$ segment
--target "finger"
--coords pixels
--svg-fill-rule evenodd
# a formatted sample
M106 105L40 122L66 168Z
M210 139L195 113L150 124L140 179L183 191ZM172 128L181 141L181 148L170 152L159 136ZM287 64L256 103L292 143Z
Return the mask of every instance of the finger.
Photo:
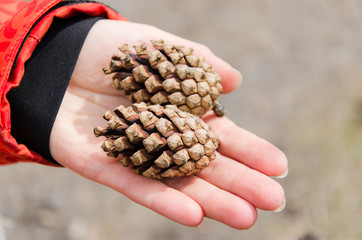
M202 222L204 213L198 203L186 195L174 189L167 186L159 181L150 179L137 175L126 168L117 163L110 163L109 157L101 159L98 155L96 158L97 160L92 162L83 160L82 157L74 155L75 159L66 161L57 159L62 165L89 179L114 189L133 201L150 209L174 221L187 226L197 226Z
M199 204L186 195L174 189L167 186L159 181L146 178L135 174L128 168L126 168L117 163L110 163L109 158L105 158L101 152L102 156L96 156L97 162L79 161L85 164L82 166L78 166L75 171L87 178L99 183L107 186L119 192L131 200L152 210L174 221L187 226L197 226L203 221L203 212ZM73 166L64 166L74 170ZM109 164L101 164L105 162Z
M209 167L206 168L198 174L198 176L211 183L246 200L257 208L264 210L274 210L279 209L284 203L284 192L280 184L263 174L235 161L220 154L218 154L216 160L211 162Z
M203 212L198 203L193 200L184 194L174 189L167 186L161 182L156 180L153 180L137 175L126 168L117 163L107 164L100 164L103 162L109 162L109 160L98 160L97 164L88 163L84 166L79 166L74 169L74 166L65 166L84 176L94 181L107 186L119 192L133 201L146 207L174 221L187 226L196 226L200 224L203 218ZM82 172L78 170L82 168Z
M196 226L200 224L203 218L203 212L199 205L189 197L182 193L174 189L167 186L161 182L156 180L152 180L135 174L122 166L116 164L112 164L115 166L110 165L104 168L99 173L94 180L110 187L118 191L127 197L136 202L172 220L187 226Z
M209 114L204 119L211 127L218 137L220 142L220 146L218 150L221 154L241 162L248 166L265 174L271 176L279 176L288 171L286 155L272 144L261 138L239 127L226 117L217 117L213 114Z
M166 184L184 193L199 203L203 210L206 217L216 220L237 229L246 229L251 227L255 223L257 216L256 209L251 204L244 200L207 182L200 178L194 176L190 177L177 179L171 179L165 180Z

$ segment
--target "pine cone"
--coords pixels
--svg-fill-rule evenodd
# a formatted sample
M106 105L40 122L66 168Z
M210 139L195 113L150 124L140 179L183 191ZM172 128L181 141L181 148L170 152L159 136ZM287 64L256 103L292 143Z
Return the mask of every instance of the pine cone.
M216 156L215 152L219 145L219 142L215 134L205 122L198 117L189 113L183 111L172 105L167 105L163 107L160 105L147 105L143 102L126 108L122 105L113 110L116 116L107 111L103 118L109 122L107 128L97 127L93 130L96 137L105 136L106 138L101 147L109 156L117 158L121 154L121 160L118 160L126 167L131 167L136 173L147 177L159 179L193 175L198 172L203 168L209 165L209 161L214 160Z
M200 116L201 116L212 108L217 116L224 116L224 108L217 100L218 96L223 90L221 83L222 79L210 65L206 63L204 58L192 55L193 49L180 46L169 45L165 44L163 40L151 41L155 50L148 50L145 43L134 46L136 54L132 53L126 43L120 49L121 55L114 54L109 66L103 69L106 74L116 73L113 76L113 85L116 89L123 90L125 95L129 96L132 102L137 103L144 102L148 104L158 104L163 105L172 104L177 106L182 110Z

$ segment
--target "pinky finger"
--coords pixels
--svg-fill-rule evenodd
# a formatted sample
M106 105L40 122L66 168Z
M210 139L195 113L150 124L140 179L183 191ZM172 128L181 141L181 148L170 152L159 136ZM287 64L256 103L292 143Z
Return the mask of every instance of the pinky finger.
M105 166L97 176L92 180L103 184L121 193L130 199L174 221L186 226L196 226L200 224L203 219L203 212L199 205L192 199L181 192L167 186L161 182L156 180L152 180L135 174L128 169L121 166L111 166L115 164L110 164L112 165Z
M254 224L257 218L257 212L254 206L233 194L230 193L215 186L200 178L194 176L180 179L170 179L165 181L166 184L182 192L199 203L203 210L206 217L216 220L236 229L248 229Z

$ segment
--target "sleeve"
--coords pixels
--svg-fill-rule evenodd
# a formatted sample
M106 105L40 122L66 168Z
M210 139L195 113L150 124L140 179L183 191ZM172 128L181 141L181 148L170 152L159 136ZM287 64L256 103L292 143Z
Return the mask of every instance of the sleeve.
M34 0L30 2L26 1L10 1L18 3L12 5L12 11L3 11L4 8L2 2L0 5L0 65L0 102L1 106L0 115L0 164L6 164L18 162L35 162L48 165L57 165L46 153L33 146L29 147L28 143L24 139L18 140L19 136L15 138L12 129L12 123L15 124L11 119L11 107L8 100L9 91L19 86L20 82L24 79L24 86L26 84L25 63L29 61L35 50L54 21L65 19L78 18L81 16L105 18L120 20L127 20L113 10L103 4L92 2L83 1L39 0ZM38 153L42 151L42 155ZM16 111L14 106L14 112Z
M67 19L61 19L55 18L50 28L35 49L31 57L25 64L25 72L19 86L9 91L7 98L11 107L11 133L18 143L26 145L30 149L39 153L48 160L57 163L50 154L49 143L52 128L66 90L78 59L81 49L89 31L96 22L102 18L98 17L91 17L79 15L75 17Z

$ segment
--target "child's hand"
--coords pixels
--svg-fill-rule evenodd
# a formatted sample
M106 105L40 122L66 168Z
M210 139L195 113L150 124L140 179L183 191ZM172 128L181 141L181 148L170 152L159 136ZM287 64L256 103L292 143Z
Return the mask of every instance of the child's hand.
M106 112L122 104L130 105L129 101L111 86L111 76L105 76L101 69L109 64L110 58L117 48L127 42L130 46L154 39L164 39L167 43L186 46L194 48L195 55L204 56L206 60L219 73L223 80L224 93L230 92L238 86L241 80L240 74L228 64L213 55L211 51L202 45L191 42L160 30L151 26L120 21L100 20L95 25L90 32L84 44L71 80L53 127L50 140L50 148L52 156L62 165L85 177L112 188L136 202L149 208L175 221L188 226L195 226L201 223L204 216L224 223L234 228L243 229L251 227L257 219L257 213L256 208L267 210L274 210L284 205L284 192L282 187L275 181L268 177L281 175L287 171L287 160L284 154L274 146L266 141L238 127L231 121L225 117L220 118L210 114L203 118L218 136L221 144L217 157L209 166L195 176L161 181L154 180L137 175L117 162L113 158L107 157L100 147L102 139L93 137L93 128L97 126L104 126L104 121L101 116Z

